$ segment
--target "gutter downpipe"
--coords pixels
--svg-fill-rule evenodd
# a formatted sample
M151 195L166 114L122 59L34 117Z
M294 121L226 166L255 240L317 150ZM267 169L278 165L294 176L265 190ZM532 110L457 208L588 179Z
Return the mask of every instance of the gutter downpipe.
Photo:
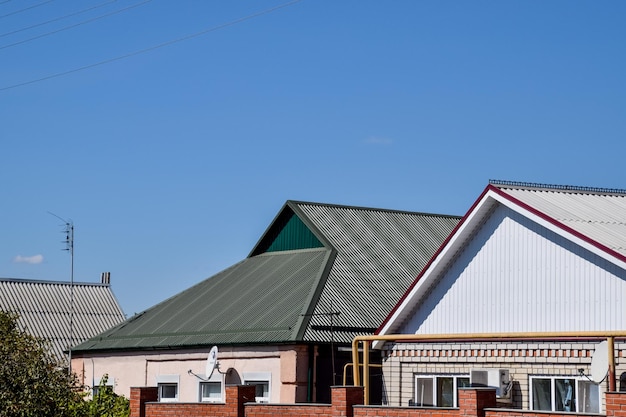
M370 341L363 341L363 377L364 381L369 381L364 391L364 404L369 406L369 393L370 395L369 388L370 373L369 362L369 349Z
M615 337L611 336L607 338L608 349L609 365L608 373L609 371L609 391L613 392L616 391L615 365L615 359L614 361L615 356L614 349L614 338Z
M615 374L614 337L626 338L626 331L586 331L582 332L521 332L499 333L472 333L450 334L406 334L372 335L357 336L353 339L352 346L353 382L355 386L361 386L361 381L359 369L359 343L363 343L363 371L364 405L369 405L369 343L375 341L405 341L424 342L442 340L474 340L481 339L485 340L518 339L546 339L558 337L567 338L607 338L608 354L609 391L615 391L616 387Z

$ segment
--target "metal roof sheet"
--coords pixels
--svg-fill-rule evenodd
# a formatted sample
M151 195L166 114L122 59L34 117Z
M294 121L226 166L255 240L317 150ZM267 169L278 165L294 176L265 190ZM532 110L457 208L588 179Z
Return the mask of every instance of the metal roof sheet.
M459 221L461 217L377 209L288 201L250 254L245 260L132 318L118 327L84 343L75 350L99 350L150 349L214 345L279 343L300 341L349 343L357 334L372 333L415 277ZM317 248L264 252L264 248L271 247L272 239L288 237L280 233L292 211L324 246Z
M555 186L509 183L493 183L494 186L516 199L596 242L626 257L626 191L578 187L559 187Z
M274 252L251 257L209 278L132 318L121 325L82 344L75 350L142 349L153 349L177 347L234 344L275 343L296 341L302 322L306 319L307 309L314 297L331 253L326 248L285 252Z
M110 286L106 284L84 283L74 283L73 288L70 282L63 282L0 278L0 310L19 313L18 324L31 335L50 341L53 353L60 358L66 357L63 352L68 350L70 346L80 343L124 321L125 317L123 312L111 290ZM73 312L72 329L70 333L71 301L71 291L73 291Z
M337 251L337 255L305 335L305 341L338 341L349 343L356 334L373 333L432 255L459 222L459 217L432 214L294 202L298 209L324 236ZM333 316L327 313L340 313Z
M498 181L492 180L455 230L428 265L414 281L389 315L385 319L378 330L379 334L388 334L396 332L428 295L437 281L471 242L487 220L500 205L505 205L517 212L548 225L548 229L553 231L578 245L584 244L591 248L593 252L612 263L618 268L624 268L626 237L626 190L607 189ZM513 234L510 238L517 239L519 235Z

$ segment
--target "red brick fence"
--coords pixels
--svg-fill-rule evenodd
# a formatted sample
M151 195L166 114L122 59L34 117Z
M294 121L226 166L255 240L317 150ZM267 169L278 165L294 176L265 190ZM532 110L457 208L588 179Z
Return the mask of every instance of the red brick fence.
M254 404L255 386L226 386L226 403L157 403L157 387L131 388L131 410L130 417L169 417L173 416L194 417L558 417L577 415L573 413L555 413L497 408L495 390L488 388L467 388L459 390L459 408L430 408L410 407L362 406L364 397L363 387L344 386L332 387L332 404ZM606 392L606 417L626 417L626 392Z

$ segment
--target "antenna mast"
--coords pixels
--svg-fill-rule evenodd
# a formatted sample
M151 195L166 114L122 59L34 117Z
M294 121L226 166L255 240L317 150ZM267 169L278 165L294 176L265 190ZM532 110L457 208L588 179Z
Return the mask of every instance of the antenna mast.
M63 250L70 252L70 310L69 333L68 355L69 359L68 374L71 375L72 371L72 363L71 365L72 356L74 317L74 226L71 219L66 220L55 214L48 211L48 213L56 217L64 222L64 227L63 233L65 233L65 239L62 243L66 245Z

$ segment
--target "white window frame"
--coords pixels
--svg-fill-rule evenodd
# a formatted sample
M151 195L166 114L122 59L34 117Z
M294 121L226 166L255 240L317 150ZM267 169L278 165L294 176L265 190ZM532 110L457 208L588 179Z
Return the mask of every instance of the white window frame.
M99 388L102 382L102 381L105 377L105 375L94 380L92 388L92 398L95 398L98 394ZM114 384L115 379L112 375L107 375L107 380L106 385L107 387L111 387L112 391L114 390L115 382Z
M434 404L425 406L442 407L444 406L437 404L438 395L437 388L438 390L437 378L451 378L453 383L453 390L452 407L458 407L458 400L459 378L467 379L467 386L469 386L470 374L414 374L414 399L413 404L416 406L423 406L421 399L421 393L417 393L418 385L418 380L431 380L432 386L432 393L431 393Z
M255 401L258 403L269 403L271 396L271 372L251 372L243 374L243 385L250 385L256 383L256 382L267 383L268 390L266 396L255 396Z
M206 375L197 375L203 379L198 381L198 394L199 402L220 403L224 402L225 395L224 390L225 386L224 381L224 375L216 372L208 379L206 379ZM220 398L203 397L203 392L202 388L204 384L208 384L209 383L213 384L218 383L220 386Z
M158 389L158 402L177 402L179 398L180 386L180 375L159 375L156 377L156 381ZM176 391L175 397L162 397L162 390L164 386L169 386L171 385L175 385Z
M585 413L603 413L600 385L588 379L576 376L568 375L529 375L529 409L536 411L560 412ZM574 381L574 385L572 391L574 409L569 411L557 410L556 397L556 380L565 380ZM542 410L534 408L534 382L538 380L550 380L550 394L551 410ZM598 409L596 410L583 410L588 407L588 404L581 404L581 399L579 393L585 387L595 387L596 392L591 394L595 397Z

